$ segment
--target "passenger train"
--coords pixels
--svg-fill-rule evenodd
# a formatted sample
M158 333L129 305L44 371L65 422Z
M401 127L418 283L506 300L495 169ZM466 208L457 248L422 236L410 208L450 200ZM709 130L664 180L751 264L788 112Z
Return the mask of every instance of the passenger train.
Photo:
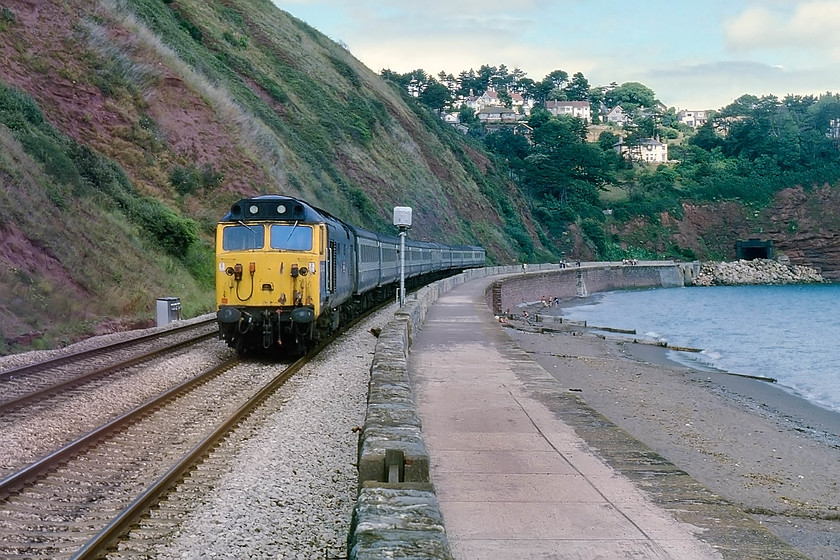
M218 224L216 234L216 270L215 275L219 337L240 354L282 349L295 354L303 354L361 311L396 295L400 278L400 239L355 227L303 201L285 196L270 195L243 199L235 203ZM453 246L405 239L405 283L409 287L475 267L485 266L485 250L476 246Z

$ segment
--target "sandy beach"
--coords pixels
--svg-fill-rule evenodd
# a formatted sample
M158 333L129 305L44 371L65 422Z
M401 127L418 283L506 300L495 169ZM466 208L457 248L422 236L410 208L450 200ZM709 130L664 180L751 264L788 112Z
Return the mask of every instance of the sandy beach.
M770 382L713 371L694 370L669 359L669 349L633 341L632 335L619 335L567 324L511 321L505 331L552 376L603 415L716 493L730 500L809 557L821 560L840 559L840 413L820 408Z

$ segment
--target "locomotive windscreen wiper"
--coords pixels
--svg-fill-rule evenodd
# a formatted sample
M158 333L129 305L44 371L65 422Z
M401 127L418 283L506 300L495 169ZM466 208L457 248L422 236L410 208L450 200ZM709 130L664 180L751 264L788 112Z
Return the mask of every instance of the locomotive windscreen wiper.
M237 223L246 228L253 233L257 234L256 233L255 230L249 226L243 221L241 220L237 220Z
M286 240L286 243L288 243L294 233L296 228L297 228L299 222L296 220L293 225L292 229L290 231L289 235Z

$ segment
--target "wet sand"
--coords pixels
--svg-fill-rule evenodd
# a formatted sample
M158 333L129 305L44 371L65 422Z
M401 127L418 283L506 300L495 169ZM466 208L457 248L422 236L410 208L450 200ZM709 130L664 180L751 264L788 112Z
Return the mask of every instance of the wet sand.
M592 407L716 493L729 499L805 554L819 560L840 558L840 414L814 405L773 383L721 372L692 369L669 359L669 349L635 342L630 338L572 325L555 323L535 324L513 321L505 331L528 353L564 386L575 392Z

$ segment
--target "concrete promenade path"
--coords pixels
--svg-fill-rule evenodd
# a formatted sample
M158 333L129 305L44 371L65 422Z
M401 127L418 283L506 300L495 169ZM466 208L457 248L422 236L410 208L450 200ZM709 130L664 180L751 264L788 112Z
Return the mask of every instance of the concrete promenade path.
M527 356L504 331L485 304L483 294L492 277L473 280L443 295L429 310L421 331L413 333L409 365L424 438L431 460L431 481L435 486L453 555L457 560L512 559L701 559L741 557L736 551L742 549L744 558L782 558L787 546L735 508L599 415ZM625 466L617 467L601 457L605 453Z

